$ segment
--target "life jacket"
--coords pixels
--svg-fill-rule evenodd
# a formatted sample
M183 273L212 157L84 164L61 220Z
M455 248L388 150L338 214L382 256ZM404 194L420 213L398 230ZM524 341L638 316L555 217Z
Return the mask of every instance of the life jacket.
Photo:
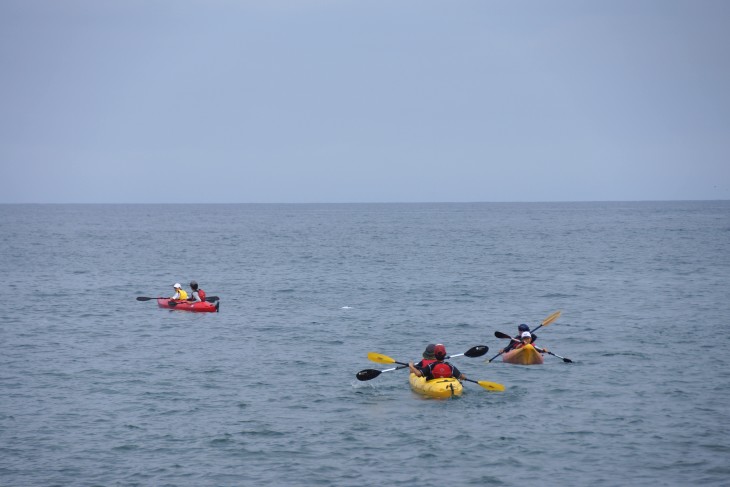
M197 292L199 297L202 302L206 301L206 294L204 290L200 289L198 289Z
M187 292L183 289L179 289L178 291L179 297L176 299L181 300L187 300L188 298Z
M448 364L443 362L441 362L434 365L431 369L431 375L435 378L449 378L453 376L453 371L452 367Z
M532 342L530 343L534 344L537 339L537 335L533 334L532 335ZM514 338L519 341L521 341L521 335L517 334Z
M515 350L520 349L525 347L526 344L525 343L521 343L517 345L512 349ZM530 343L530 345L532 345L534 349L540 353L544 353L542 349L539 348L534 345L534 342Z

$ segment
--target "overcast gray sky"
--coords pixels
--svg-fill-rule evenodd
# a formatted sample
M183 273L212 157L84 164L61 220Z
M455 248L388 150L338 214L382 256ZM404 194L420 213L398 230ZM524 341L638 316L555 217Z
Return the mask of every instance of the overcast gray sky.
M516 1L280 0L1 0L0 9L0 203L430 202L730 199L730 2L705 0Z

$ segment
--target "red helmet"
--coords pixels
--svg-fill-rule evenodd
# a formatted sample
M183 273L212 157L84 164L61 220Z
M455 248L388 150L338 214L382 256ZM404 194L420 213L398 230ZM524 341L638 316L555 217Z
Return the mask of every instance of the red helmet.
M452 371L450 366L444 363L439 363L433 367L432 371L432 375L436 378L448 378L452 376Z
M443 360L446 356L446 350L444 345L442 344L437 344L434 348L434 355L437 360Z

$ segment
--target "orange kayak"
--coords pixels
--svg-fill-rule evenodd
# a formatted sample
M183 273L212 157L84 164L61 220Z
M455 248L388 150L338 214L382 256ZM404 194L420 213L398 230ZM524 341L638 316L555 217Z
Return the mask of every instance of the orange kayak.
M513 364L527 365L542 364L544 363L544 356L534 348L530 343L520 348L503 353L503 362Z

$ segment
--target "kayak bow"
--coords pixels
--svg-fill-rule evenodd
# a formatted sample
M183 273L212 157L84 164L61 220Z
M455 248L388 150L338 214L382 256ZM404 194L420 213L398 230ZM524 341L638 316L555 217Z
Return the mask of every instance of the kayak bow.
M544 364L544 358L542 354L536 350L536 349L532 344L527 344L522 347L517 349L508 351L503 354L503 362L512 364L527 365Z

